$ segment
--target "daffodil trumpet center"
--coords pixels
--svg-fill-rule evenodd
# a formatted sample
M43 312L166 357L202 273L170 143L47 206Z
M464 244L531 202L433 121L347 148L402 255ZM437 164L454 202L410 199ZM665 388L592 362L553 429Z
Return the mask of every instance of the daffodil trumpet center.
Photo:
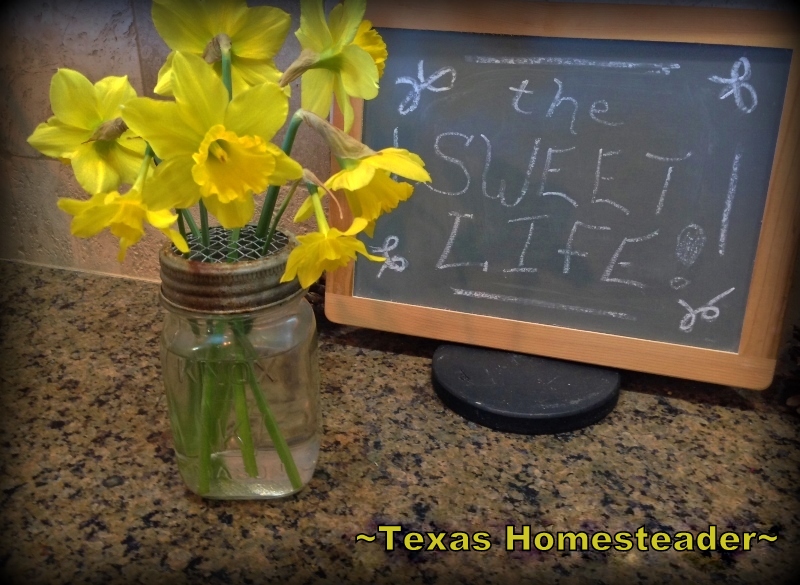
M228 203L237 200L242 200L254 192L260 192L267 188L269 177L275 166L275 159L268 151L266 143L259 136L239 136L234 132L228 130L222 125L214 125L206 134L197 152L191 156L195 163L191 170L195 181L199 186L203 197L216 195L221 203Z
M209 154L216 158L220 162L225 163L228 159L228 154L223 145L226 142L222 140L217 140L210 143L208 149Z

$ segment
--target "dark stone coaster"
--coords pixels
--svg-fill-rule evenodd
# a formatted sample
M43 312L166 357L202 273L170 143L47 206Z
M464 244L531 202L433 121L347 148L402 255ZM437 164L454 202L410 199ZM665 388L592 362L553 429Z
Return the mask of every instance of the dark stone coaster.
M601 420L613 410L619 397L620 373L614 370L559 360L478 347L445 344L438 347L433 356L432 367L433 384L437 394L446 406L468 420L496 430L524 434L552 434L571 431L591 425Z

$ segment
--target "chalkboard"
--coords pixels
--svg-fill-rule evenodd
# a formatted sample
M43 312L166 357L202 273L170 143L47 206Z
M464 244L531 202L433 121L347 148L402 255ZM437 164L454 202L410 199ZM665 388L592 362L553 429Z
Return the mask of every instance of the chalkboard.
M379 220L372 239L364 239L371 252L387 257L384 265L360 260L352 274L352 297L444 311L450 316L470 315L544 327L739 354L753 296L754 274L781 129L785 124L793 47L755 45L739 38L733 43L585 38L396 28L378 28L390 50L380 97L363 105L362 140L375 149L396 145L422 155L433 181L417 185L413 198ZM541 343L507 348L539 353ZM459 341L483 343L480 334ZM436 331L419 330L417 334L436 336Z

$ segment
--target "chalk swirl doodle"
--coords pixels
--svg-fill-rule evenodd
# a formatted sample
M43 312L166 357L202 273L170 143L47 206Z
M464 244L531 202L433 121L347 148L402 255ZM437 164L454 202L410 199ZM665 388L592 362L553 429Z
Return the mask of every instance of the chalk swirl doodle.
M724 78L716 75L708 78L710 81L725 85L720 93L719 99L724 99L732 95L736 104L737 108L745 113L751 113L756 107L758 102L756 92L752 85L746 82L751 78L751 68L749 60L745 57L742 57L734 63L731 69L730 78ZM745 101L741 93L744 88L750 95L750 106L746 105ZM740 75L740 68L744 71Z
M395 84L410 84L413 88L400 104L398 111L401 115L405 115L413 111L418 107L421 97L422 92L426 90L433 92L438 92L447 91L453 88L456 78L456 71L451 67L442 67L426 79L424 73L424 61L420 60L418 64L418 72L416 80L410 77L401 77L396 80ZM448 74L452 75L451 76L450 84L446 86L433 86L433 83Z
M686 309L687 313L682 319L680 323L680 330L687 333L692 331L695 324L697 315L700 314L702 320L709 322L713 322L719 317L720 309L714 305L715 303L735 290L735 286L718 295L709 301L703 306L697 309L693 309L690 305L683 300L678 300L678 303Z
M379 279L386 268L399 272L403 272L408 267L408 262L406 258L399 256L391 256L388 254L398 246L399 240L398 236L388 236L385 240L383 246L379 247L370 246L371 252L383 255L385 259L376 277Z

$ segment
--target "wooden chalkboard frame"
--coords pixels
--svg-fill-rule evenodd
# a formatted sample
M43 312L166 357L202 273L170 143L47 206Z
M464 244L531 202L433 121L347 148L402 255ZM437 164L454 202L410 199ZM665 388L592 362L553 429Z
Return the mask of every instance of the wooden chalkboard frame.
M334 322L600 365L753 389L766 389L773 380L800 226L800 38L795 17L789 12L736 9L640 5L530 3L516 0L473 1L469 0L400 0L394 3L370 3L367 16L377 27L567 38L683 42L793 49L791 64L765 208L738 351L729 352L654 341L358 297L353 295L354 263L327 276L325 315ZM350 134L360 139L363 103L353 100L357 117ZM350 218L332 214L331 224L338 227L349 225ZM341 112L335 111L333 121L341 126Z

